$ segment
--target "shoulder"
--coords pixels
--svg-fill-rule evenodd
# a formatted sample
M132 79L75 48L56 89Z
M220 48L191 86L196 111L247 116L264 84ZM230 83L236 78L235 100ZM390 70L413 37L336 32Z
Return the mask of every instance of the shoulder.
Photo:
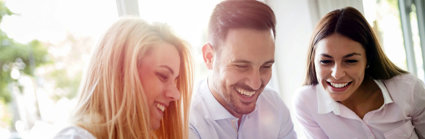
M205 90L206 82L207 81L201 81L194 87L197 89L194 89L191 103L189 117L189 121L190 125L194 126L197 125L210 118L209 114L211 110L210 111L207 107L208 104L207 103L212 101L214 100L208 100L208 97L206 97L207 94L205 93L209 93L208 90Z
M200 82L195 83L192 97L191 101L191 113L193 113L192 111L197 111L202 110L202 108L204 104L206 98L205 97L205 91L209 91L207 90L205 90L206 82L205 80L198 81Z
M261 105L265 105L264 104L268 107L273 106L271 107L283 108L281 107L286 108L286 106L281 97L277 91L271 88L267 87L266 87L260 95L258 99L257 104Z
M319 105L318 101L318 97L317 86L319 85L306 85L302 87L297 89L295 92L293 101L292 106L294 111L297 116L295 117L303 117L307 115L313 116L312 115L313 113L317 113Z
M208 110L205 105L205 98L198 96L199 97L194 97L192 98L192 102L190 108L190 115L189 113L190 118L191 119L189 119L191 123L194 121L198 121L197 119L201 117L201 116L204 117L209 113Z
M295 106L302 104L306 104L308 101L308 104L315 104L312 102L316 102L317 100L317 88L316 90L317 85L307 85L297 89L295 92L295 96L294 102Z
M386 87L391 95L398 94L397 92L401 92L412 93L416 91L413 89L417 89L419 87L423 87L423 82L419 79L413 75L409 74L400 74L402 75L398 75L391 78L383 81ZM402 94L405 95L407 94Z
M393 77L389 79L385 80L385 83L396 84L400 84L400 83L404 85L409 85L407 84L415 85L411 83L415 83L421 80L418 79L418 78L411 74L407 74L409 73L405 74L401 74Z
M424 96L425 90L424 83L419 79L415 76L410 74L401 74L403 75L399 75L392 77L394 78L388 79L383 81L391 97L395 102L402 103L408 102L411 103L418 99L423 98L420 96Z
M76 126L70 126L66 127L61 130L55 135L54 139L95 139L95 137L88 131L80 127Z
M280 97L280 96L277 91L271 88L267 87L263 90L263 91L261 95L260 96L261 99L265 99L270 102L270 101L274 103L278 103L282 101Z
M257 101L256 108L257 109L260 111L272 111L275 113L279 113L279 115L285 115L289 113L289 110L287 106L284 102L282 98L279 94L278 92L271 88L267 87L266 87L260 95Z

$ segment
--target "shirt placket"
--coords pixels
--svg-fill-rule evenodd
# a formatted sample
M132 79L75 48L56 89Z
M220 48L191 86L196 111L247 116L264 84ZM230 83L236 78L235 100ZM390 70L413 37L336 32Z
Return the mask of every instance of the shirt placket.
M238 124L238 120L240 119L237 118L232 119L230 120L231 124L232 127L235 134L236 134L236 138L239 138L238 128L239 130Z
M368 139L375 139L374 133L373 135L371 128L368 126L368 124L362 120L360 120L362 125L362 129L363 129L366 134L367 132Z
M376 138L372 131L372 130L369 126L365 121L365 120L370 114L370 112L365 114L362 120L359 116L358 116L351 110L341 104L340 105L341 111L344 111L342 115L341 116L346 118L349 119L355 120L360 122L361 124L362 129L367 136L367 139L374 139Z

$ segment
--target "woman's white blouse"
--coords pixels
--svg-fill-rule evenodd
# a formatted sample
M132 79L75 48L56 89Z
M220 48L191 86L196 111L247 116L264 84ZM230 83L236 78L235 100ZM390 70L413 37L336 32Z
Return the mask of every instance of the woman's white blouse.
M365 114L362 120L354 112L343 105L333 100L321 85L306 86L298 90L295 101L295 116L299 124L303 127L306 138L323 139L321 138L341 139L345 138L356 139L354 138L363 139L413 139L425 137L425 88L423 82L410 74L399 75L387 80L375 80L384 96L384 103L379 109L371 111Z
M58 132L54 138L55 139L96 139L91 133L84 129L80 127L76 126L71 126L67 127Z

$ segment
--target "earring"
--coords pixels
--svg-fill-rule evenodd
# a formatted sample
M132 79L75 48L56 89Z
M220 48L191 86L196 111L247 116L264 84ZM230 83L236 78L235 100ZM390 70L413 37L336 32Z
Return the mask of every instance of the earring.
M371 65L367 65L366 69L368 69L370 66Z

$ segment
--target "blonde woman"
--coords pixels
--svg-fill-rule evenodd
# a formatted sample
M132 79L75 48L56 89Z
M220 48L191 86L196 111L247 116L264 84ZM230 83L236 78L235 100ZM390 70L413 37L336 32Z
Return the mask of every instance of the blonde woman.
M177 139L184 138L188 138L188 109L191 95L192 83L192 77L190 57L188 49L185 43L173 34L168 28L163 25L155 24L151 25L137 18L131 18L127 17L119 20L107 31L93 55L86 76L82 82L76 114L72 117L74 126L67 127L57 134L56 138L99 138L103 139L108 138L173 138Z

